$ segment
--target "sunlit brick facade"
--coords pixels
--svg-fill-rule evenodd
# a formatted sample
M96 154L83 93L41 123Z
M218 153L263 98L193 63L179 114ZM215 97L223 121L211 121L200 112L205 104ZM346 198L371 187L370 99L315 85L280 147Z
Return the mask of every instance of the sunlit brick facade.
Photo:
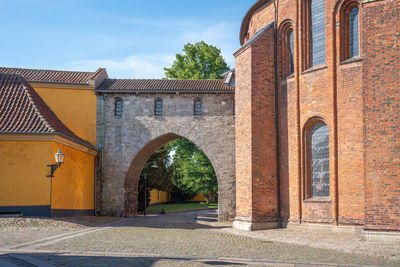
M316 223L337 226L354 226L373 231L400 231L400 93L400 1L394 0L370 1L348 0L259 0L251 7L243 20L240 34L241 48L235 53L236 105L236 153L237 207L234 225L239 228L254 229L276 227L280 225L304 223Z

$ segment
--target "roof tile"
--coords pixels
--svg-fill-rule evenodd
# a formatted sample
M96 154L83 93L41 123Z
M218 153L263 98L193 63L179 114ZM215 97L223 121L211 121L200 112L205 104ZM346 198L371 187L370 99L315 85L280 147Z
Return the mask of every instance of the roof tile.
M37 93L20 75L10 74L0 74L0 133L39 134L60 134L85 145L91 146L90 143L74 134L71 130L64 125L44 101Z
M31 82L38 82L57 83L80 84L88 84L90 80L97 76L102 69L99 69L95 72L66 71L50 70L28 69L16 68L0 67L0 73L11 74L17 74L22 76L26 81Z
M230 86L223 81L225 80L177 80L155 79L106 79L100 86L96 88L95 92L111 92L115 93L144 92L196 92L202 93L209 92L225 92L230 93L234 92L234 87Z

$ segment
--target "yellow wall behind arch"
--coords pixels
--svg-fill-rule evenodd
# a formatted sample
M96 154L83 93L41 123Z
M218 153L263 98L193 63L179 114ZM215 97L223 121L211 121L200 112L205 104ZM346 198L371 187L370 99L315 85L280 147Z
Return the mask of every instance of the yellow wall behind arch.
M150 205L153 204L166 203L170 201L170 196L168 192L156 189L152 189L150 192ZM204 197L204 196L199 193L197 193L196 196L187 202L204 202L208 200Z
M166 203L170 201L170 198L168 193L167 192L156 189L154 189L150 191L150 204Z

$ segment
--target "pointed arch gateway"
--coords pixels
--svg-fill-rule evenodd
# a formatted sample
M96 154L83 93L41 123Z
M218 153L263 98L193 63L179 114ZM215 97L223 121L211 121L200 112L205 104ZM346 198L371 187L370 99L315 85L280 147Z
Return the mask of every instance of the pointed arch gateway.
M215 144L211 142L194 142L184 136L173 133L167 133L153 139L143 146L135 155L130 165L125 179L124 192L124 217L133 217L137 215L138 199L138 184L143 167L152 154L159 148L165 144L176 139L183 138L188 140L198 146L204 153L210 161L216 174L218 182L219 208L218 212L220 221L225 221L233 219L234 215L234 210L232 207L231 203L235 201L234 194L228 192L232 190L225 185L231 183L231 181L225 181L228 179L222 170L218 169L218 163L214 164L218 160L213 153Z

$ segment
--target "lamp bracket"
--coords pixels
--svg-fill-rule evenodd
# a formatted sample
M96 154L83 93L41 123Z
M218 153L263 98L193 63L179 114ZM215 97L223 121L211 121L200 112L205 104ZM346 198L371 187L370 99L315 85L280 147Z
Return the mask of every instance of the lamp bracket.
M56 169L60 167L59 164L50 164L52 165L47 165L47 167L50 167L50 175L47 175L47 177L51 177L52 178L54 177L54 173Z

